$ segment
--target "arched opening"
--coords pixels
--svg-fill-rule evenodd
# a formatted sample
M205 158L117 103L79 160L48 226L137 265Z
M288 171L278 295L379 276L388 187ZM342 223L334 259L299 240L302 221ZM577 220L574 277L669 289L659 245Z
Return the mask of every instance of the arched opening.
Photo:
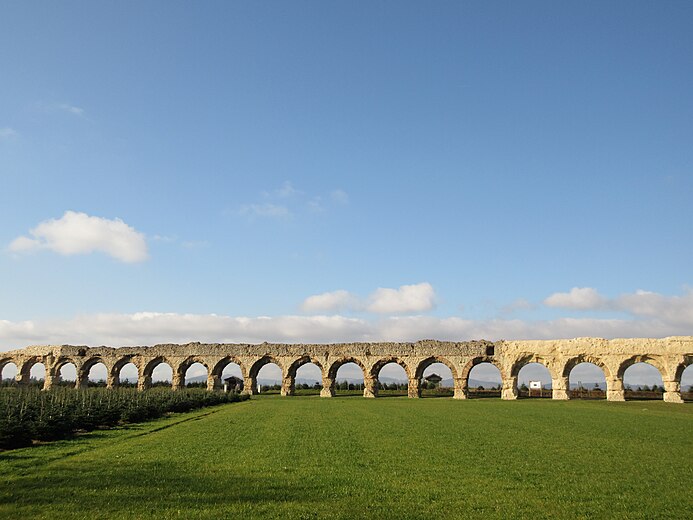
M158 361L151 371L151 387L172 387L173 375L173 371L171 365L164 361Z
M106 387L107 385L108 371L106 365L100 361L89 364L86 374L86 382L89 387Z
M469 372L467 382L467 394L469 398L493 398L501 396L502 384L502 378L501 373L497 366L490 362L484 361L473 366Z
M37 386L42 387L45 381L46 369L45 365L41 362L34 362L29 369L28 378L28 384L32 386Z
M234 392L239 393L243 391L245 382L244 375L241 365L238 363L227 359L222 361L218 366L217 371L220 377L218 379L218 388L228 392Z
M624 396L626 400L662 400L664 391L663 381L660 371L654 366L644 361L641 361L630 364L623 373Z
M680 388L681 396L684 401L693 401L693 365L689 365L681 372L680 383Z
M373 377L377 379L377 397L385 397L408 396L408 388L409 376L404 364L393 359L394 360L385 360L375 364L372 371Z
M538 362L530 362L522 366L517 375L517 396L520 398L552 398L552 380L550 372L546 366Z
M250 377L253 386L252 393L269 394L279 394L282 386L283 373L277 361L269 356L265 356L256 362L250 369Z
M56 375L59 376L54 380L53 385L55 386L74 387L76 383L77 377L77 371L76 367L74 363L68 361L60 365Z
M570 369L568 376L568 388L570 399L606 399L606 377L602 368L591 362L579 362Z
M137 386L139 375L137 366L131 362L125 362L116 372L118 375L118 380L117 385L121 387L131 388Z
M364 393L364 381L365 371L362 365L354 359L349 358L336 363L332 365L329 376L332 383L333 395L338 396L362 396Z
M416 372L416 379L418 383L418 395L421 397L454 397L454 392L455 381L457 378L457 374L451 363L442 358L436 357L431 357L421 362Z
M289 388L287 390L287 395L319 395L322 390L322 370L319 364L308 358L303 358L293 363L289 371Z
M201 388L206 389L208 381L208 371L206 366L200 362L193 362L186 368L184 375L185 388Z
M17 366L14 362L8 361L3 361L0 365L0 386L14 386L17 384L16 381L17 372L18 372Z

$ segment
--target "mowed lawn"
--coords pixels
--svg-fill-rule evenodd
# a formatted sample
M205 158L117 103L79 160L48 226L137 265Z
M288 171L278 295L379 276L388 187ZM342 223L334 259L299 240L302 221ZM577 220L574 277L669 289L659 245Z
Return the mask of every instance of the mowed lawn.
M118 430L95 432L69 441L0 453L0 516L4 518L580 518L656 518L681 519L693 517L693 406L648 402L617 403L578 401L525 400L521 401L384 398L378 399L262 396L243 403L220 406Z

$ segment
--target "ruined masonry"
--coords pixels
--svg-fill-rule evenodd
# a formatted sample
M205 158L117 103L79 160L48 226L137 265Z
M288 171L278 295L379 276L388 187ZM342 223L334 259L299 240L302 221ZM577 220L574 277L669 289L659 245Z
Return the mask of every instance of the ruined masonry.
M138 368L138 388L143 391L150 387L154 368L161 363L168 363L173 369L173 389L184 387L186 370L194 363L200 363L208 369L207 390L221 389L221 373L230 362L238 364L243 375L245 392L255 392L258 371L267 363L276 363L282 370L282 395L293 395L297 368L307 363L314 363L322 372L322 397L333 397L336 374L341 365L352 362L360 366L364 374L364 397L377 397L379 371L386 363L395 362L402 366L407 374L409 398L420 397L420 383L424 370L431 364L437 362L447 365L454 376L454 398L466 399L469 373L476 364L487 362L495 365L502 375L502 399L516 399L518 392L517 383L519 370L528 363L542 363L551 373L553 399L569 399L568 377L573 367L582 362L591 362L603 369L607 382L607 400L624 401L623 375L626 369L636 362L647 362L658 369L664 382L664 401L681 403L680 384L682 373L693 360L693 336L656 339L616 339L582 338L563 340L523 341L477 341L453 342L426 340L410 343L260 344L214 344L192 343L183 345L167 344L137 347L33 346L0 354L0 371L8 362L17 365L17 382L24 385L29 381L32 365L42 362L47 369L43 388L48 389L59 379L61 366L72 362L77 370L76 387L86 386L91 367L102 362L108 370L108 388L118 387L121 368L131 362Z

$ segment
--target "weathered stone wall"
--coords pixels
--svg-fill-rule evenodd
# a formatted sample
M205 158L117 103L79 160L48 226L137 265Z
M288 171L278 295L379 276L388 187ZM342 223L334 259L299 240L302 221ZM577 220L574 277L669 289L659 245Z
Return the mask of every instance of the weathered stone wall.
M35 346L0 354L0 369L9 362L18 366L17 380L21 385L29 381L31 366L42 362L46 368L44 388L50 388L59 377L61 366L72 362L77 370L76 387L86 385L90 368L102 362L108 370L108 387L119 385L120 369L129 362L138 368L138 387L143 391L151 385L152 370L160 363L168 363L173 371L172 387L176 389L184 385L186 371L195 361L203 364L208 370L208 390L221 388L221 375L226 365L233 362L239 365L244 378L246 391L255 392L258 371L267 363L276 363L282 370L282 395L293 395L297 368L311 362L322 370L323 396L332 397L337 370L343 363L354 362L364 370L365 397L376 397L378 372L386 364L394 361L403 367L409 380L409 397L420 397L420 381L426 367L435 362L445 363L453 373L455 398L465 399L470 370L477 364L487 362L494 364L500 371L503 383L502 395L503 399L515 399L517 395L517 380L520 369L528 363L536 362L545 365L551 373L554 399L568 399L568 377L571 369L580 362L592 362L603 369L607 382L607 400L624 400L623 375L628 367L637 362L649 362L661 372L665 388L664 401L681 402L680 381L683 371L693 360L693 336L658 339L617 339L581 338L566 340L528 341L484 341L452 342L425 340L412 343L262 344L213 344L191 343L183 345L167 344L137 347Z

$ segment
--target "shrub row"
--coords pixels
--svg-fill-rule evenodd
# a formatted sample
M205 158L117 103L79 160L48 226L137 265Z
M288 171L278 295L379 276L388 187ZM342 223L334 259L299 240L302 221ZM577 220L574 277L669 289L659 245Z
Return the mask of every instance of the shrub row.
M129 387L116 389L90 388L78 390L70 388L57 388L47 391L30 388L5 388L0 390L0 449L7 449L31 445L34 440L47 441L66 438L78 431L89 431L99 428L144 421L161 417L170 412L184 412L208 406L245 400L249 396L230 393L214 392L198 389L173 390L164 388L156 388L142 393Z

